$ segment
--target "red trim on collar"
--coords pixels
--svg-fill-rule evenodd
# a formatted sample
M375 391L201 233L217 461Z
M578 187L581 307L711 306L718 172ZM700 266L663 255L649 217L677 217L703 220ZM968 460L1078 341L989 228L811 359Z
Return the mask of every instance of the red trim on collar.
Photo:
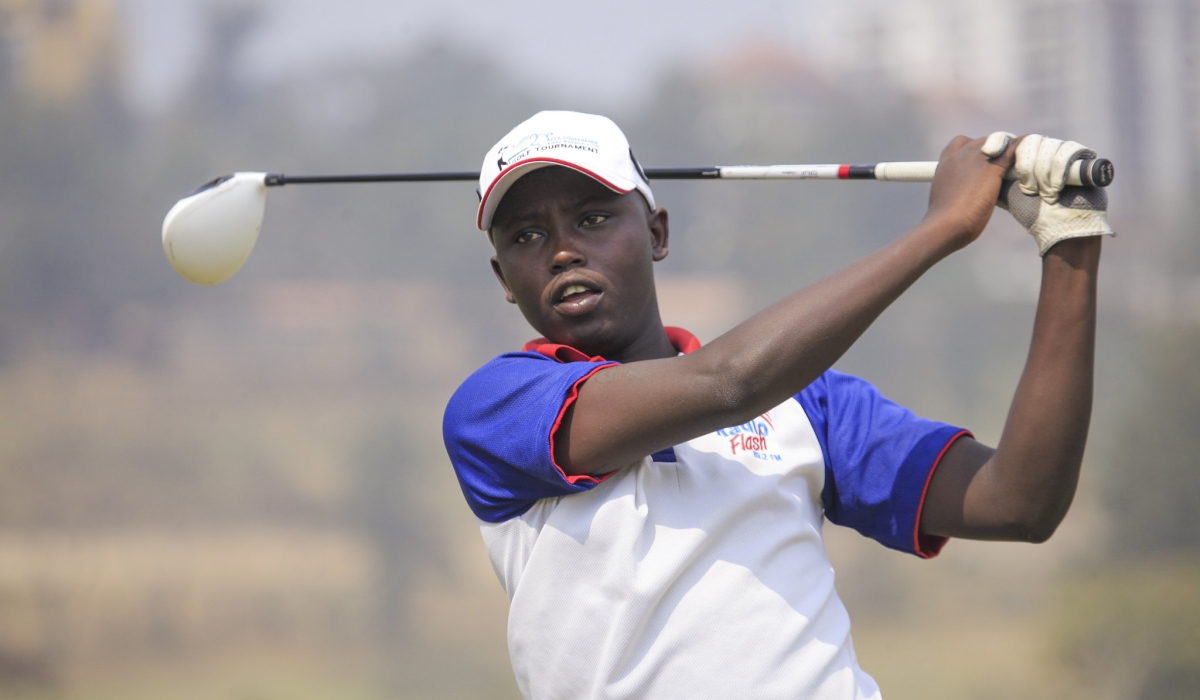
M691 333L681 328L676 327L666 326L665 329L667 336L673 346L683 354L689 354L697 350L701 347L700 341Z
M604 358L599 356L591 357L580 351L567 345L551 343L547 338L538 338L528 342L523 346L522 351L529 352L535 352L560 362L604 362ZM681 328L666 326L665 329L668 339L679 352L686 354L693 352L701 347L700 341L691 333Z

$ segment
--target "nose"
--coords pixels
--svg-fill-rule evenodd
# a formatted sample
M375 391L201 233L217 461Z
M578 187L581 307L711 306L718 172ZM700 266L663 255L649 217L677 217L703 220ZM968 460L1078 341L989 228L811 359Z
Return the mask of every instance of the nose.
M555 235L556 250L551 263L553 273L558 273L572 268L585 266L587 262L587 257L570 235Z

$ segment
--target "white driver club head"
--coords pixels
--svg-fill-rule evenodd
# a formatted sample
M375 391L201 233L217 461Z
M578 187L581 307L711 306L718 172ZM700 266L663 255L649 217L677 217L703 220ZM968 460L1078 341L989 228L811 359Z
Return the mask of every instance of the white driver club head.
M175 204L165 217L163 224L163 247L168 260L177 273L190 282L203 285L214 285L225 281L241 268L253 250L262 225L266 201L266 172L240 172L215 180Z

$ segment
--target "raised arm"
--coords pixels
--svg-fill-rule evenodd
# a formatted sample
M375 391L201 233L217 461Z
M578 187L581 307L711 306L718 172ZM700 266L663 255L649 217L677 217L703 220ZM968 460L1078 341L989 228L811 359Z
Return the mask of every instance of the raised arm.
M841 271L773 305L696 352L682 357L635 362L601 371L582 385L576 402L566 412L555 443L555 459L567 474L598 474L612 471L654 452L726 426L748 421L793 396L826 371L891 303L935 263L977 238L992 215L1003 175L1013 158L1011 149L990 161L982 152L985 140L957 137L944 150L931 191L929 212L919 225L889 245Z
M1066 162L1093 153L1079 144L1030 135L1016 147L1016 168L1021 175L1020 186L1005 186L1002 199L1018 221L1034 235L1043 258L1042 282L1029 354L998 447L994 450L966 437L951 445L931 480L920 525L922 533L938 536L1040 542L1048 539L1065 516L1075 492L1087 436L1092 400L1097 281L1102 235L1112 235L1105 213L1107 200L1102 190L1064 187L1060 175Z
M1044 256L1042 283L1029 355L996 450L966 437L949 447L930 483L921 522L923 534L974 539L1041 542L1050 537L1066 514L1075 492L1088 431L1092 400L1097 277L1101 248L1100 237L1070 239L1057 244Z

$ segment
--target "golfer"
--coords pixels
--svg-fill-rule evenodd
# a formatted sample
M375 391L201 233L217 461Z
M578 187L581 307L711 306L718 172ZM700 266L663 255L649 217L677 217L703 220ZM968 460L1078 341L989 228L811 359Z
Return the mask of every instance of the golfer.
M821 536L826 519L918 557L933 558L951 537L1040 542L1051 536L1072 502L1086 440L1091 404L1097 271L1103 234L1109 234L1103 190L1063 187L1069 163L1094 154L1078 144L1037 136L957 137L942 151L926 214L913 229L868 257L778 302L707 345L660 320L652 265L669 255L669 223L620 130L607 118L568 112L542 112L518 126L487 153L481 173L478 224L496 249L490 263L504 293L542 337L492 360L464 381L445 408L444 441L468 503L477 518L494 568L510 599L508 642L517 682L525 698L788 698L852 699L881 697L875 681L859 667ZM870 383L829 368L894 300L936 263L973 242L984 229L999 198L1034 235L1042 255L1042 284L1029 354L998 447L981 445L966 429L922 418L881 396ZM1020 181L1001 178L1014 161Z

